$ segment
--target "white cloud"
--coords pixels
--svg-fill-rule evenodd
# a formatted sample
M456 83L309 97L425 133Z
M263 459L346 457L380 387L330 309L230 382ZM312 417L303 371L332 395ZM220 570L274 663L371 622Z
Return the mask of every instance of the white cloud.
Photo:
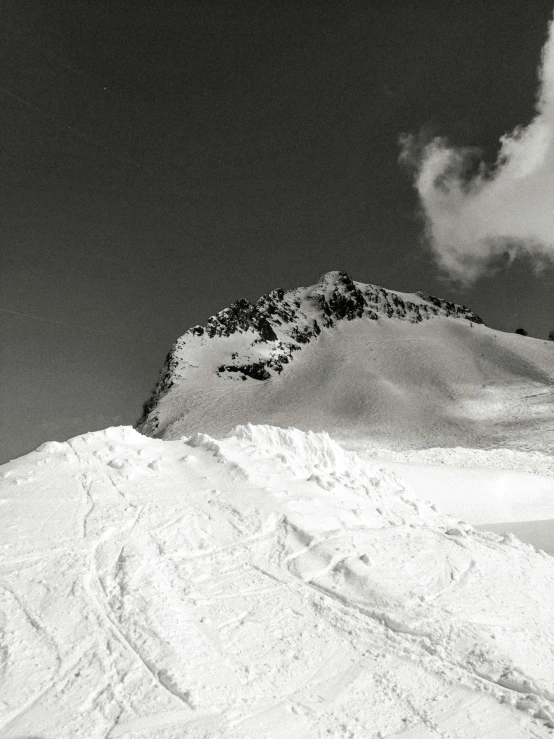
M538 270L554 262L554 21L550 24L549 36L542 53L536 118L526 127L520 127L501 137L499 155L493 168L479 161L478 150L450 146L444 138L437 138L422 146L414 136L403 136L401 160L416 166L415 184L425 218L426 237L442 271L462 284L469 285L490 269L501 259L513 260L517 256L529 255Z

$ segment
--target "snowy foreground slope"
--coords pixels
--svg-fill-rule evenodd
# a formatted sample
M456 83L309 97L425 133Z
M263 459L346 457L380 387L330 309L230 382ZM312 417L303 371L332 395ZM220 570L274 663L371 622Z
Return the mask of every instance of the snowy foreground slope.
M267 423L329 433L350 448L362 452L368 442L392 449L466 446L503 446L524 450L550 449L554 440L554 343L491 330L467 308L422 293L404 294L353 281L344 272L329 272L312 287L273 291L253 305L242 299L201 325L191 329L175 342L139 428L146 434L171 439L196 430L218 436L243 423Z
M338 737L426 739L523 739L554 736L554 559L514 539L476 531L416 498L397 477L342 449L326 435L247 424L219 441L200 433L171 441L148 438L126 427L88 434L63 443L51 442L0 469L0 735L5 739L183 738Z

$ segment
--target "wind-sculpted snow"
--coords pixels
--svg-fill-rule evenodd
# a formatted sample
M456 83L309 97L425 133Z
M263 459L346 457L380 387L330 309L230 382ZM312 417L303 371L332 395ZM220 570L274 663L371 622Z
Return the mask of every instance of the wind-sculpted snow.
M285 429L273 426L248 424L234 428L233 436L242 441L249 443L256 449L274 455L291 470L297 469L302 473L313 474L317 472L325 472L337 475L348 475L359 480L366 476L367 465L363 464L357 455L345 450L325 433L302 432L294 428Z
M554 560L511 537L480 532L417 498L397 476L343 448L326 434L247 424L221 439L199 432L170 442L148 438L129 428L110 429L51 444L0 468L0 523L3 532L0 566L0 733L3 739L34 737L62 739L137 737L148 739L280 737L387 739L398 736L414 739L522 739L551 736L554 725Z

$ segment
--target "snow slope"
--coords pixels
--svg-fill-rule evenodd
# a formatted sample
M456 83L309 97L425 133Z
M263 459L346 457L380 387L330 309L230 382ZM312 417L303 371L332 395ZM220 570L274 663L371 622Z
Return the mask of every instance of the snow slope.
M419 494L432 501L443 510L451 512L476 524L503 523L517 521L537 521L551 519L554 515L554 457L543 453L517 452L506 449L451 449L444 448L405 452L392 452L380 449L375 455L364 454L388 469L396 472Z
M325 434L245 424L220 441L199 432L171 442L148 438L125 426L89 434L62 443L52 442L0 469L1 556L0 561L0 734L4 739L157 738L363 737L369 739L519 739L554 735L554 559L512 538L477 531L416 498L397 476L344 449Z
M266 423L329 433L351 449L362 451L370 444L390 450L419 449L429 447L501 447L550 453L554 436L554 344L489 329L469 309L420 293L410 295L352 281L344 272L330 272L314 286L289 291L275 290L253 305L241 300L210 319L205 327L195 326L175 343L139 428L145 433L171 439L200 430L220 437L240 423Z

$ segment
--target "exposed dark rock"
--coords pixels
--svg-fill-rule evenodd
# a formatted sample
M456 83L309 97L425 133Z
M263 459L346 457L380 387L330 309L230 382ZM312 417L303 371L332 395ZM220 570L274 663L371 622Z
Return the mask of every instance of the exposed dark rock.
M251 324L251 317L255 307L246 299L240 299L208 320L206 330L209 337L220 336L229 336L237 331L238 329L247 330Z
M267 318L264 316L260 316L257 320L257 327L261 337L265 341L276 341L277 337Z
M316 334L315 327L307 327L301 328L297 326L294 326L291 332L291 338L295 341L299 343L304 344L308 343ZM320 331L319 327L317 332L318 334Z
M221 365L218 369L218 373L228 372L235 373L239 373L257 380L267 380L271 376L267 370L264 362L260 361L249 365L242 365L238 366L230 365Z
M436 297L421 291L419 291L415 295L432 304L437 308L443 311L445 315L452 317L462 317L476 324L484 324L481 318L474 313L471 309L465 306L456 304L450 301Z

